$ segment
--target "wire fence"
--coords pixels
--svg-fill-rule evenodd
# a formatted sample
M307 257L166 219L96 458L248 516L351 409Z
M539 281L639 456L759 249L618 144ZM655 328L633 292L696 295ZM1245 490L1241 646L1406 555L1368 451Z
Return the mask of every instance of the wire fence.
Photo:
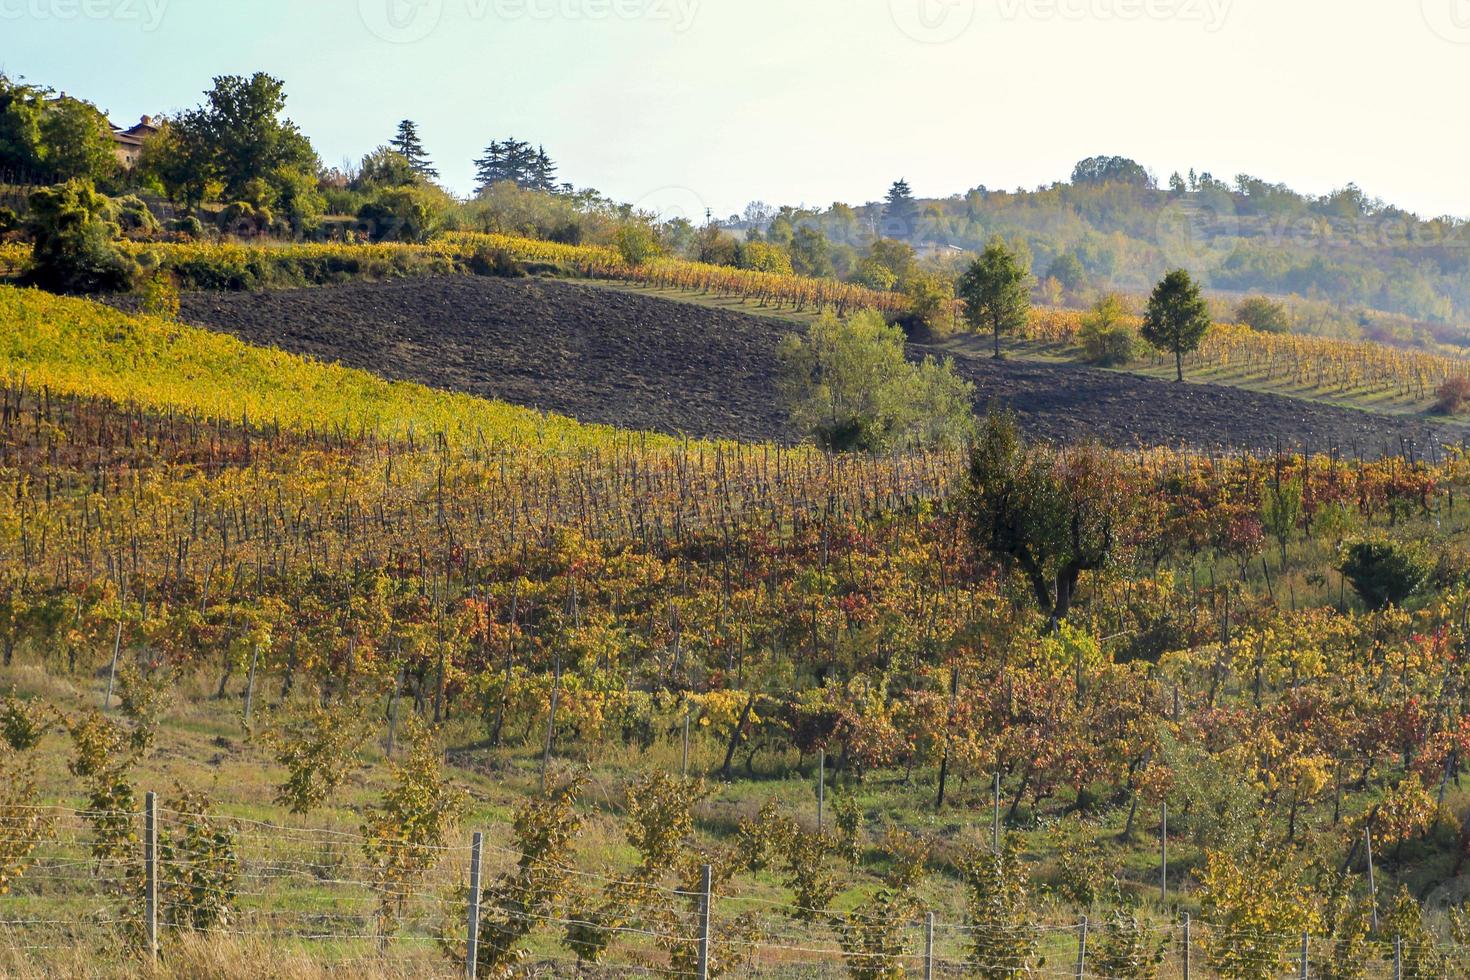
M596 962L580 962L563 938L588 923L569 901L533 907L498 905L491 881L515 869L523 856L511 848L485 841L480 850L479 938L471 940L470 882L477 846L470 841L437 849L433 869L409 889L387 885L355 833L158 809L151 822L145 812L94 812L64 807L9 807L0 830L0 964L23 964L48 976L48 967L83 949L120 960L168 959L175 945L202 937L296 956L363 976L391 966L395 975L464 976L471 942L483 942L484 925L515 922L525 927L523 967L540 976L980 977L1202 980L1287 977L1470 978L1470 948L1380 935L1346 940L1159 918L1132 919L1138 930L1130 935L1112 919L1037 922L998 937L955 917L908 911L896 922L868 907L798 911L789 903L732 887L703 892L644 885L672 914L630 917L605 928L610 941ZM587 870L556 869L570 873L587 894L631 883ZM850 939L857 930L883 939L859 946ZM228 853L229 875L218 877L221 853Z

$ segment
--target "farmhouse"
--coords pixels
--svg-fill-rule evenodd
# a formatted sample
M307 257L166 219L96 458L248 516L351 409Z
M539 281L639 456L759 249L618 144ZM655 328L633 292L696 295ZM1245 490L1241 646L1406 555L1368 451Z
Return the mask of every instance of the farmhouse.
M121 166L130 169L136 166L144 144L149 137L158 132L159 128L152 117L144 115L138 123L127 129L123 129L115 125L111 125L116 158Z

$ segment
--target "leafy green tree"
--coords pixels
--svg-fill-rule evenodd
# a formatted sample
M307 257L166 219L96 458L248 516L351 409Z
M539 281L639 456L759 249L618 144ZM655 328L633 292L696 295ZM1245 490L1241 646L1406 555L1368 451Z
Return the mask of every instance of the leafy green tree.
M41 125L46 90L10 79L5 73L0 73L0 169L13 170L38 174L43 170L43 156L41 138Z
M314 176L320 164L310 142L290 119L283 118L286 102L283 82L263 72L249 76L219 76L206 96L205 103L180 115L175 122L192 168L221 182L226 200L250 200L249 186L257 180L277 187L284 175L306 173Z
M1369 609L1380 609L1390 605L1400 605L1419 590L1429 578L1433 564L1420 547L1412 543L1379 538L1352 542L1345 546L1339 569Z
M1141 188L1150 188L1154 186L1154 179L1142 165L1128 158L1117 156L1095 156L1080 161L1073 169L1072 184L1106 184L1111 183L1124 184Z
M1287 546L1301 519L1303 507L1303 488L1299 476L1284 481L1277 479L1271 482L1263 491L1262 512L1262 524L1267 533L1277 540L1280 548L1281 562L1284 570L1287 559Z
M1174 354L1176 361L1176 381L1183 382L1182 361L1183 355L1196 349L1211 324L1208 308L1197 285L1185 270L1180 269L1169 272L1153 291L1145 315L1141 336L1159 351Z
M795 228L789 248L793 270L800 275L819 277L831 277L834 272L830 255L830 244L825 234L818 228L803 225Z
M614 237L614 245L624 263L634 266L641 265L659 256L660 248L657 235L645 223L630 220L620 227Z
M93 104L68 97L60 97L49 102L41 117L40 132L45 167L52 179L59 182L79 178L105 182L117 172L118 166L109 121Z
M1235 308L1235 318L1238 322L1246 325L1258 331L1272 333L1287 333L1290 326L1290 318L1285 306L1264 296L1252 296L1243 301Z
M198 129L179 126L165 119L158 130L144 142L137 166L138 175L142 180L155 182L171 200L190 210L196 209L219 188L209 161L207 148L202 142L206 135Z
M380 147L362 159L357 176L352 185L355 190L408 187L418 183L419 177L410 160L397 151L386 147Z
M1064 452L1025 444L1011 414L990 413L971 454L963 505L973 544L1024 575L1042 612L1054 622L1064 621L1070 611L1081 574L1108 566L1131 516L1129 499L1111 456L1096 446L1071 447Z
M400 122L395 136L389 146L406 160L413 173L425 180L438 180L439 172L434 168L418 134L416 123L407 119Z
M967 887L966 916L971 938L970 969L984 980L1013 980L1043 966L1045 961L1037 961L1038 934L1028 902L1027 875L1014 839L1007 839L998 853L988 848L974 848L962 858L960 868Z
M1081 262L1074 253L1068 252L1057 257L1050 265L1047 272L1047 278L1054 279L1066 290L1073 291L1081 288L1086 283L1086 272Z
M130 287L134 271L133 264L113 245L121 231L112 220L112 205L87 179L77 179L35 192L30 199L31 212L28 228L34 242L32 262L25 275L25 282L51 291L67 293L89 293L125 290Z
M950 363L927 358L917 365L906 360L904 334L875 311L862 311L842 320L829 310L803 336L789 335L778 350L782 368L782 390L796 427L830 450L884 451L901 444L952 446L963 444L973 427L973 386L956 376Z
M1000 341L1002 334L1022 329L1026 324L1030 309L1030 273L1014 252L998 236L989 243L980 257L974 261L961 277L957 289L958 295L966 302L966 319L975 330L988 329L994 337L994 358L1001 358Z
M357 216L367 227L369 237L375 242L392 241L419 243L427 241L434 231L443 214L432 194L426 188L412 187L397 187L381 191L360 208Z
M1078 334L1087 362L1113 368L1128 363L1134 358L1138 344L1138 335L1128 320L1129 314L1120 296L1110 293L1100 298L1083 318Z
M887 194L883 215L883 237L899 240L912 240L917 233L918 207L907 181L900 179L893 184Z

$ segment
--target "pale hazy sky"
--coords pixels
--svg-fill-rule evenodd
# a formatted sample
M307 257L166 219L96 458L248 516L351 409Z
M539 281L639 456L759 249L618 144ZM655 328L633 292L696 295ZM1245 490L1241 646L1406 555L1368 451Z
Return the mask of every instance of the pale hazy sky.
M1193 166L1227 179L1243 171L1319 194L1354 180L1368 192L1426 215L1469 215L1470 0L0 0L0 68L95 101L120 121L194 105L215 74L267 71L287 80L291 114L330 165L388 140L399 118L413 117L449 185L462 193L472 188L472 160L490 139L511 135L545 144L569 181L665 211L728 215L750 200L817 205L874 200L901 175L923 196L946 196L975 186L1027 187L1067 178L1076 159L1099 153L1130 155L1159 174Z

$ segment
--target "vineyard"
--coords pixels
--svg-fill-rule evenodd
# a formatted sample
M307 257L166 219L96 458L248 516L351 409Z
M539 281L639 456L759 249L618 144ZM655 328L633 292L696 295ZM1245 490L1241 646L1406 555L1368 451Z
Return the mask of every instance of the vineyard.
M66 971L83 945L120 973L154 949L176 974L219 973L211 955L296 957L313 969L461 973L474 926L479 974L898 976L1159 976L1192 976L1262 980L1296 969L1305 935L1310 976L1399 976L1439 977L1463 969L1467 794L1459 787L1468 742L1466 464L1457 454L1373 461L1025 446L993 419L985 455L828 456L804 449L640 438L328 367L190 328L33 293L8 291L0 422L0 666L1 872L7 973ZM1008 501L1047 501L1067 529L1026 540L980 531ZM1391 554L1408 586L1348 574L1340 554ZM474 832L486 835L479 888L468 888Z

